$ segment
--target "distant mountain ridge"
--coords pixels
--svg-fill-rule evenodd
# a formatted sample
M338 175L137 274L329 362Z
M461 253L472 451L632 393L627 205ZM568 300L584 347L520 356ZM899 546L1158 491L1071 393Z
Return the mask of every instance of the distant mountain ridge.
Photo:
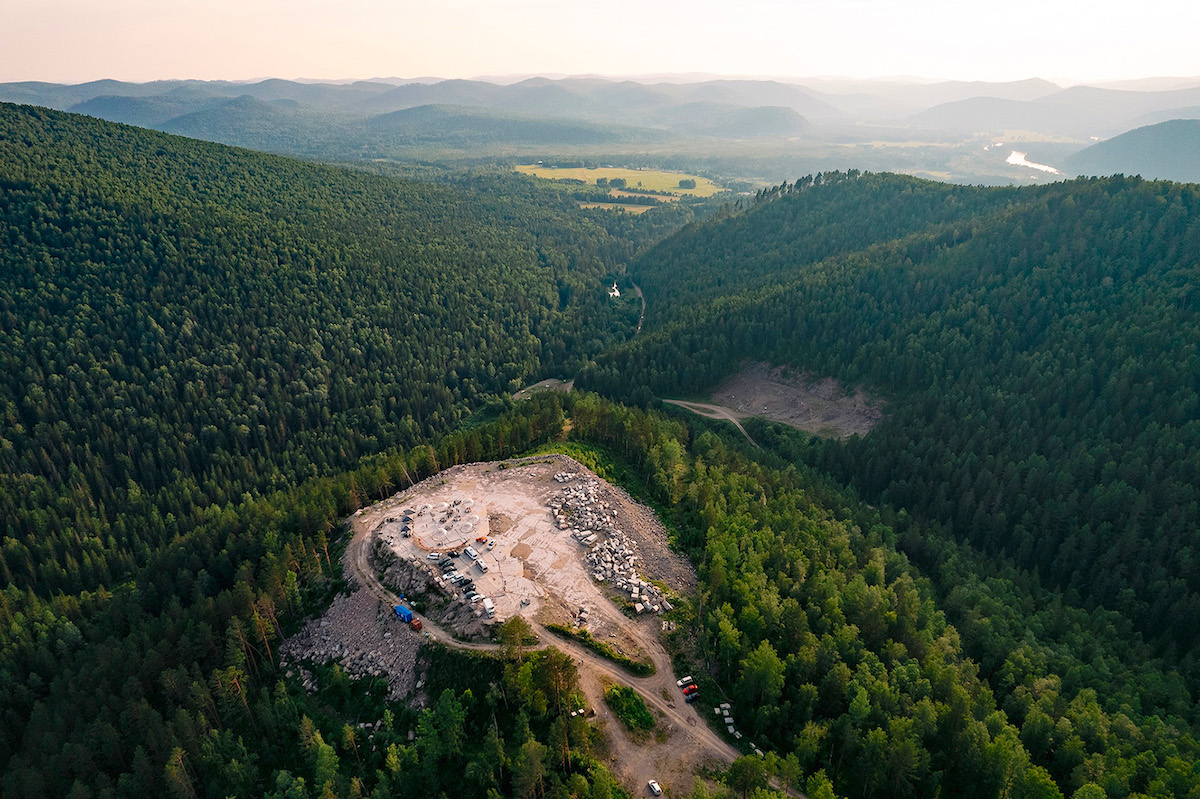
M1123 174L1183 182L1200 183L1200 119L1176 119L1136 129L1094 145L1069 157L1065 163L1068 169L1076 174L1097 175Z
M757 79L666 75L637 80L587 76L507 76L491 80L382 78L331 82L270 79L249 82L174 80L136 84L106 79L72 86L38 82L0 84L0 101L38 105L222 143L305 158L344 162L357 160L583 158L601 163L629 158L687 172L707 171L724 179L767 182L806 172L852 169L901 172L942 180L989 184L1045 182L1059 177L1011 163L995 142L1005 142L1037 161L1061 167L1066 158L1095 141L1167 119L1200 118L1200 80L1164 78L1107 86L1062 86L1037 78L1009 82L821 79Z
M696 84L647 84L586 78L556 80L531 78L507 85L472 80L396 83L365 81L346 83L312 83L271 79L248 84L219 81L166 81L143 85L104 81L74 86L29 83L0 85L0 99L47 106L191 137L267 151L314 157L350 157L366 153L383 156L397 147L434 146L458 149L480 146L504 145L584 147L655 142L667 135L690 138L780 138L800 135L809 129L808 112L821 119L841 118L843 113L800 87L775 82L714 80Z
M345 112L365 117L425 105L476 106L516 114L632 124L633 120L619 118L635 112L657 112L699 101L748 107L788 107L813 122L907 121L915 125L965 129L1018 127L1016 123L1080 135L1112 135L1137 119L1175 109L1200 106L1200 79L1152 79L1101 86L1076 85L1068 88L1037 78L1010 82L946 81L931 83L826 79L803 81L712 78L680 82L662 80L646 81L579 76L558 78L530 77L511 82L423 78L411 80L392 78L331 83L269 79L253 82L178 80L137 83L103 80L75 85L29 82L0 84L0 100L95 114L104 118L157 119L163 112L204 98L249 96L267 102L292 101L309 110ZM160 107L99 103L99 98L159 98Z
M910 117L908 121L915 126L930 129L1001 132L1007 130L1030 130L1079 137L1110 136L1126 131L1147 115L1193 106L1200 106L1200 87L1158 91L1139 91L1076 86L1032 100L992 97L976 97L940 104Z

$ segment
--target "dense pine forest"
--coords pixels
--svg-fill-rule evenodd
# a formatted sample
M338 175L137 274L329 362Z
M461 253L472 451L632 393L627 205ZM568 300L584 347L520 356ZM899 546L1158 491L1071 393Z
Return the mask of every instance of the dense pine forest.
M864 439L826 444L822 464L872 497L944 524L955 538L1007 559L1084 605L1119 610L1198 678L1194 619L1200 611L1200 417L1196 252L1200 252L1200 196L1192 186L1119 178L1077 181L1024 191L950 188L889 176L838 175L818 183L802 181L771 193L749 213L682 233L638 260L634 273L647 293L649 335L601 359L587 384L630 396L630 386L647 386L655 396L690 394L714 385L747 358L789 365L874 390L890 402L887 422ZM930 225L913 225L912 204L924 207ZM821 217L831 205L847 222L829 225Z
M583 357L631 331L638 309L609 302L601 280L629 245L590 220L524 197L398 181L253 154L46 111L5 106L0 150L3 262L0 401L6 422L0 449L6 534L0 552L0 580L45 596L93 589L125 579L155 548L187 530L198 508L351 466L359 457L451 427L487 397L507 393L550 370L570 371Z
M254 498L339 472L397 444L412 446L454 426L470 412L547 373L569 372L585 355L633 332L639 308L608 299L603 280L638 238L615 235L569 200L528 189L499 197L476 179L451 188L310 165L28 107L4 106L0 110L0 273L3 426L0 430L0 575L5 653L0 762L22 750L36 762L52 762L73 737L57 725L85 724L77 740L107 740L139 703L134 695L158 686L163 661L137 672L137 657L125 652L116 662L132 670L109 675L90 661L86 680L63 668L75 647L145 632L136 617L200 613L188 623L185 666L223 639L232 605L210 604L258 562L222 537L245 531L234 509ZM297 578L315 568L316 538L303 551L272 549L274 593L265 608L249 597L241 607L261 623L281 604L298 610ZM135 749L161 737L136 725L134 744L103 754L113 777L132 768ZM54 702L53 727L38 706L53 691L79 691L92 684L81 718ZM319 532L326 570L330 513L292 508L308 533ZM167 585L146 578L194 545L186 578ZM140 608L130 619L97 621L126 600ZM99 769L93 754L75 768L90 783ZM19 789L5 795L40 794L37 781ZM153 773L160 777L163 751L153 751ZM212 523L222 528L215 544L204 532ZM508 452L507 430L493 451Z
M1112 177L1015 190L950 186L893 175L829 174L780 185L705 222L681 206L635 216L580 210L572 194L523 178L474 172L426 181L304 163L30 107L0 106L0 747L3 796L623 797L607 767L604 737L569 711L577 687L573 663L552 650L480 658L433 647L429 709L386 702L384 686L325 667L311 695L277 668L278 641L345 587L338 558L347 514L452 465L548 449L570 452L656 508L700 577L670 642L682 667L729 692L745 729L767 752L715 777L743 795L793 791L813 796L1199 797L1200 421L1196 290L1200 231L1196 187ZM718 425L656 406L655 398L701 394L755 360L836 378L886 399L887 417L871 434L839 442L754 420L755 448ZM512 403L510 392L541 377L578 375L577 392ZM609 299L605 287L627 275L644 288L649 309L640 335L635 298Z

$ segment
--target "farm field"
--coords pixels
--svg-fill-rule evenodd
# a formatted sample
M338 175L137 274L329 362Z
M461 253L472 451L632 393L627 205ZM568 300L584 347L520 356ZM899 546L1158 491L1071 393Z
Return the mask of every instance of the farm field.
M617 178L624 178L630 187L638 187L652 190L706 197L724 190L721 186L705 178L684 173L655 170L645 170L609 167L587 168L551 168L535 164L515 166L515 170L523 174L554 180L569 179L581 180L593 186L600 177L610 180ZM678 182L683 179L692 179L696 181L696 188L684 190L679 188Z

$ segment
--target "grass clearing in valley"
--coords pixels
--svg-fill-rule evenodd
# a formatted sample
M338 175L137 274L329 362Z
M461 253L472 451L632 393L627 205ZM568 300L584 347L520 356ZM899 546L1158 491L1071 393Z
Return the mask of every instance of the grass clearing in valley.
M676 172L609 167L587 168L553 168L535 164L515 166L515 170L523 174L549 179L574 179L595 186L598 179L624 179L629 187L704 197L710 196L724 190L721 186L703 177ZM680 180L695 180L695 188L684 189L679 187Z

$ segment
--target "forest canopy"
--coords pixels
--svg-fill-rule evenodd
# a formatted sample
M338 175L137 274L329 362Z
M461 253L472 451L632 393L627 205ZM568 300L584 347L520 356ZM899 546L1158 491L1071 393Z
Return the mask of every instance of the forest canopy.
M573 196L519 177L466 173L429 182L304 163L28 107L0 105L0 711L4 796L494 796L617 797L624 791L604 764L602 735L568 710L577 686L573 663L552 649L499 661L440 651L428 709L387 702L381 686L324 666L310 695L277 668L278 640L345 587L338 560L347 514L454 464L566 447L654 506L700 575L671 643L679 663L738 703L740 724L767 752L716 776L747 794L766 785L816 796L1199 796L1197 627L1200 604L1200 413L1196 278L1200 200L1195 187L1114 177L1019 190L945 186L896 175L824 174L770 189L706 222L670 207L639 216L580 211ZM888 398L887 419L866 437L827 441L759 420L747 423L760 448L654 398L701 394L750 359L868 386ZM577 392L511 402L511 391L540 377L578 375ZM648 300L644 328L635 292L608 297L612 281L636 280Z
M640 257L631 270L647 294L647 334L604 354L579 382L620 397L682 396L713 386L747 359L780 364L872 389L890 398L887 419L867 437L823 444L821 464L874 498L943 524L957 539L1002 557L1087 607L1119 610L1199 683L1196 618L1200 605L1200 392L1194 378L1200 371L1196 252L1200 252L1200 196L1194 186L1120 178L1081 180L1018 190L951 187L901 177L850 174L812 177L762 194L759 204L743 214L686 229Z

